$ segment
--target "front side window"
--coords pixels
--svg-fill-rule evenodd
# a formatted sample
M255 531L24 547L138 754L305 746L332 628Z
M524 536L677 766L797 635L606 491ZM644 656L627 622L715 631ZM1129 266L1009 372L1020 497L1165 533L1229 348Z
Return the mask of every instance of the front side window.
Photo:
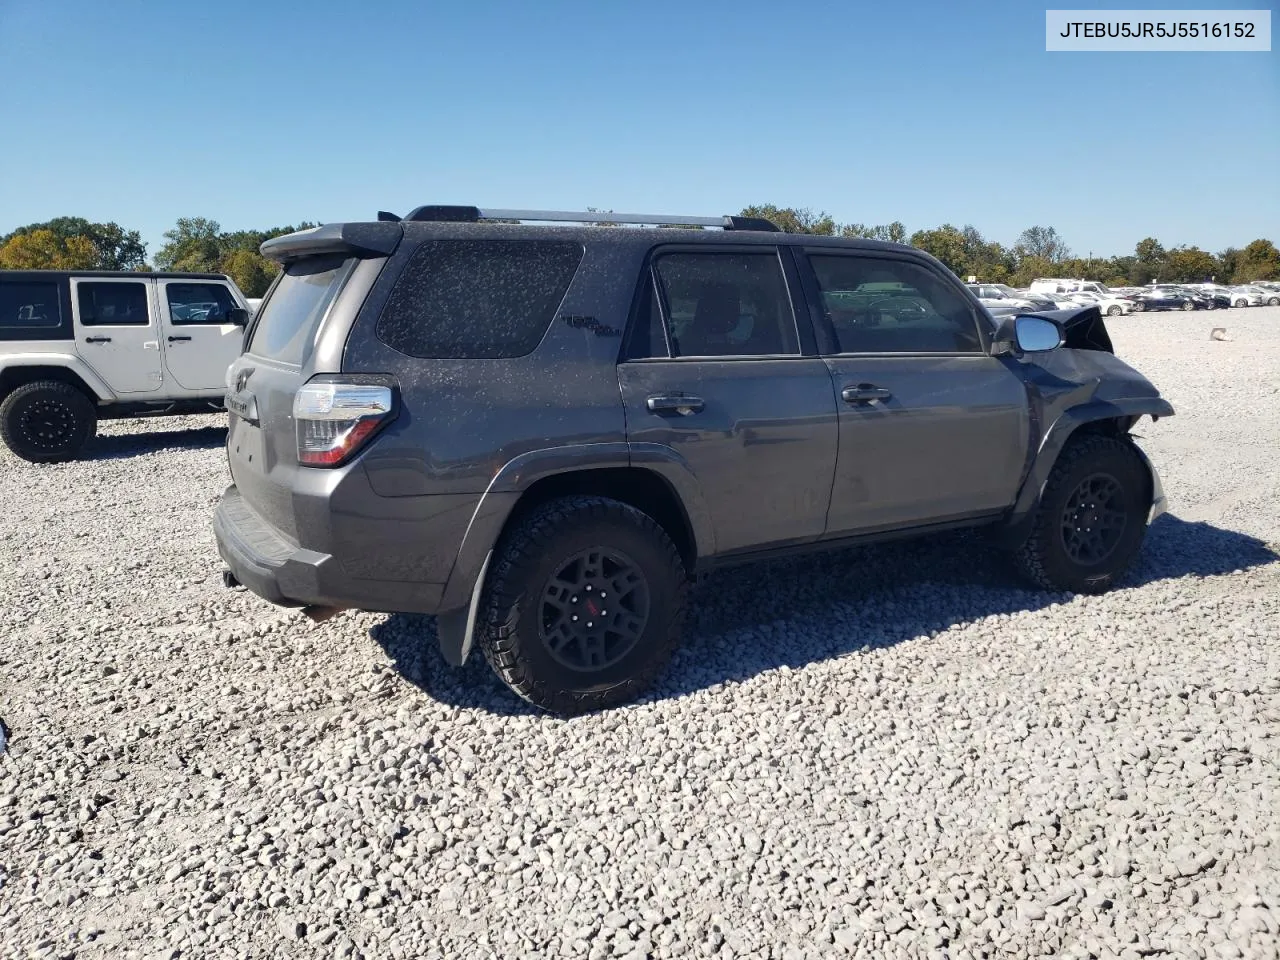
M794 355L799 352L794 315L782 268L775 251L757 252L664 253L655 260L654 271L666 309L667 338L672 356L749 356Z
M61 322L61 313L58 284L47 281L0 283L0 331L57 328Z
M175 325L208 324L226 324L231 310L237 306L227 288L221 284L201 283L171 283L166 284L166 292L171 322Z
M150 322L146 284L137 282L79 282L78 287L78 304L81 324L85 326L116 326L127 325L146 326Z
M858 256L811 255L811 260L839 353L979 353L982 349L974 312L958 291L923 266L906 261Z

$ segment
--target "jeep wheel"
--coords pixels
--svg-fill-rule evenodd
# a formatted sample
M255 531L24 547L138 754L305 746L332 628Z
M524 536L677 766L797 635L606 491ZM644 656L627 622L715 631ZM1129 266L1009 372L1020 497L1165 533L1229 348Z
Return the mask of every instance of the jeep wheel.
M1062 452L1046 484L1029 537L1014 555L1023 573L1042 588L1084 593L1102 593L1111 588L1127 569L1143 543L1149 506L1147 472L1129 441L1095 434L1073 439Z
M663 528L652 518L629 505L603 497L577 496L552 501L535 509L506 534L497 550L482 601L475 637L491 667L512 690L534 705L563 716L614 706L635 698L659 676L679 640L689 580L679 553Z
M97 417L93 403L77 388L59 381L40 381L22 385L9 394L0 406L0 435L6 446L18 456L31 462L61 462L73 459L96 433Z

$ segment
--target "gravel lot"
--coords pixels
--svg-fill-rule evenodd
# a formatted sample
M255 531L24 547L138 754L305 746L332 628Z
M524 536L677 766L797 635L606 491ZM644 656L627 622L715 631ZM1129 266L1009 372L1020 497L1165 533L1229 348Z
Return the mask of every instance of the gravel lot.
M227 477L219 418L106 423L91 462L34 468L0 450L0 713L12 733L0 765L0 955L18 957L457 957L1162 956L1280 956L1280 451L1280 307L1203 314L1152 314L1110 322L1119 351L1160 385L1180 414L1139 431L1162 474L1173 514L1157 522L1130 583L1104 598L1024 591L995 552L970 536L861 551L718 574L700 589L687 644L657 694L637 706L566 722L530 712L504 690L479 658L454 672L437 656L430 619L347 614L319 626L222 585L208 518ZM1230 342L1208 340L1215 325L1228 327Z

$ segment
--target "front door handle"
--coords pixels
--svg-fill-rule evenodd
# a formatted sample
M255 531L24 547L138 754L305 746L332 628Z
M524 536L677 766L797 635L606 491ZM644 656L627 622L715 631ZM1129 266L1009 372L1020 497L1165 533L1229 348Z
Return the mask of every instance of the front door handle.
M180 342L188 342L192 340L191 336L168 336L167 339L169 343Z
M111 338L106 336L95 336L91 337L86 337L85 342L88 343L107 343L111 342Z
M655 395L647 398L646 404L648 411L656 413L676 413L686 416L704 409L704 400L698 397L679 395Z
M856 385L843 388L841 396L847 403L866 403L876 401L886 401L892 397L891 390L866 383Z

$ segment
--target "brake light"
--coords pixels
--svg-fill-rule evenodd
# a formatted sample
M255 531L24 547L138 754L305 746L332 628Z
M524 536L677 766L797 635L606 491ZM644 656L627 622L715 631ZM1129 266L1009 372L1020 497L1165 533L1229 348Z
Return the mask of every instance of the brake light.
M365 378L352 379L328 379L309 382L299 389L294 397L293 410L296 427L298 460L300 464L319 467L335 467L346 461L365 444L379 429L393 418L396 398L392 383L369 383Z

